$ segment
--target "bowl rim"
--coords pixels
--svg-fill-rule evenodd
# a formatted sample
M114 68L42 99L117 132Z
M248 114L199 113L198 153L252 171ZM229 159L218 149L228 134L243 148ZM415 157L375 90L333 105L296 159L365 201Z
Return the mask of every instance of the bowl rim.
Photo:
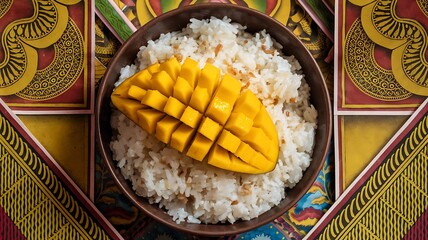
M119 189L137 208L155 220L177 230L190 234L209 237L233 235L252 230L268 223L282 215L298 202L314 183L323 165L330 150L329 149L332 133L332 116L331 103L326 83L320 69L313 56L305 46L301 40L292 33L289 29L276 19L254 9L238 5L221 3L203 3L182 7L172 10L154 18L136 30L119 48L116 53L110 61L99 86L99 91L96 97L95 112L96 140L100 155L106 165L108 170ZM316 174L310 176L308 183L299 194L286 205L290 208L284 208L272 214L272 217L259 221L250 226L244 225L244 228L236 228L238 221L233 224L228 223L210 224L206 224L182 223L178 224L173 221L168 221L152 212L143 205L140 201L142 197L136 195L135 191L129 192L123 182L123 176L116 175L117 167L112 158L104 154L111 149L108 149L102 143L100 118L99 111L102 107L101 97L105 88L106 83L105 78L113 73L111 66L116 64L119 58L121 50L126 48L138 36L137 32L142 31L146 31L162 20L178 14L204 9L210 9L213 8L230 8L230 12L235 10L247 12L255 15L259 18L271 21L283 30L288 32L294 41L298 41L300 45L303 45L305 50L316 70L323 80L321 84L326 100L329 103L327 107L326 138L329 141L322 148L321 160L315 170ZM228 226L228 230L217 230L208 232L188 227L193 225L211 226L224 225ZM128 189L131 184L125 179ZM159 209L158 204L150 204ZM275 206L263 214L273 210ZM251 221L261 216L262 214L257 217L250 220ZM306 175L304 170L302 178ZM240 220L240 222L249 222Z

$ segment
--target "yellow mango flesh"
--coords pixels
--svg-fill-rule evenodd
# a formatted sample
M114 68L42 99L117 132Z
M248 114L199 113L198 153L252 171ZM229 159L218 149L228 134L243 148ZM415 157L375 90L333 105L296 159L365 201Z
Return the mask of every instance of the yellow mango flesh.
M137 86L143 89L147 89L150 88L152 75L147 69L144 70L139 72L133 76L131 82L130 80L130 84Z
M164 118L166 114L164 113L151 108L147 108L145 109L141 109L137 111L137 116L138 120L137 124L146 131L151 134L154 134L156 130L157 123L163 118Z
M241 95L240 95L236 102L235 111L236 112L240 112L244 114L251 119L254 119L260 109L260 105L262 105L258 98L249 90L248 90Z
M217 141L217 144L221 146L223 148L227 150L232 153L236 153L236 152L238 148L241 143L241 139L239 138L235 135L225 129L223 129Z
M181 66L177 59L174 57L175 58L171 58L164 62L165 63L160 64L159 69L160 71L164 71L169 74L170 78L176 80L180 72L181 68Z
M253 121L249 117L244 114L240 112L235 112L230 115L230 117L225 126L226 129L230 131L234 134L239 137L242 137L246 135L250 130L252 125L253 125Z
M187 125L192 128L196 128L198 125L203 115L196 110L189 106L187 106L180 119L181 121Z
M210 97L211 97L219 82L220 76L220 70L211 64L207 63L201 71L199 79L197 85L198 86L202 88L206 88Z
M186 147L188 147L190 142L193 138L194 134L196 131L195 129L190 127L183 123L181 123L181 124L172 134L170 144L173 148L181 152L184 152Z
M161 93L166 96L171 96L173 92L173 88L175 84L175 81L169 76L167 72L163 71L159 71L161 72L154 73L151 80L152 80L152 85L157 87L155 88Z
M134 122L138 122L138 120L137 111L146 107L137 101L131 99L123 98L117 95L112 95L111 99L113 104L114 105L123 113Z
M221 125L208 117L205 117L201 122L198 131L200 133L204 136L213 141L214 141L222 129Z
M153 64L146 68L147 71L148 69L148 72L152 74L160 71L160 64L158 63L154 63L156 64Z
M189 105L193 108L202 113L205 112L206 107L207 107L210 100L210 96L207 89L197 86L193 92L193 93L190 100Z
M175 98L181 102L186 105L189 103L192 96L193 90L193 88L184 78L178 77L173 88L173 97Z
M115 89L111 97L113 105L147 132L155 135L158 139L199 162L206 160L210 165L231 171L253 174L267 173L275 168L278 158L278 137L275 126L266 109L256 96L249 89L241 94L241 82L228 74L221 76L219 69L208 63L201 69L196 61L189 58L185 59L182 65L174 57L164 62L152 65L130 77Z
M162 94L157 90L148 90L141 101L142 104L155 109L159 111L163 111L166 104L168 100L168 98Z
M128 97L139 101L141 102L141 101L144 97L147 91L142 88L139 87L134 85L131 85L129 88L127 93Z
M197 62L190 58L186 58L181 68L181 70L179 76L180 77L186 80L192 88L192 89L196 87L197 81L199 77L200 72L200 68L199 67L198 62Z
M164 108L164 112L173 117L177 119L180 119L184 112L186 108L186 105L185 105L175 98L173 97L169 97L166 103Z
M186 154L188 156L196 160L201 161L203 160L206 155L209 151L213 143L214 142L210 140L199 133L197 133L195 138L193 140Z
M180 121L170 116L167 116L157 123L155 133L156 137L161 141L167 144L169 144L171 137L173 133L178 127L180 125Z

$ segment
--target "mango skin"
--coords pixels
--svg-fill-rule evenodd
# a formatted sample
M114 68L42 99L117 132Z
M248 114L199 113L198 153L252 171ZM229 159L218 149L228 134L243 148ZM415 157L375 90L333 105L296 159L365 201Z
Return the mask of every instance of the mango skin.
M198 161L204 161L213 166L226 170L243 173L254 174L266 173L274 169L278 160L278 137L274 123L260 100L249 90L241 92L241 82L228 74L221 76L219 69L208 63L201 70L196 60L187 58L181 66L177 59L173 57L165 62L152 65L127 79L113 91L111 98L114 106L139 126L149 133L155 135L159 140Z

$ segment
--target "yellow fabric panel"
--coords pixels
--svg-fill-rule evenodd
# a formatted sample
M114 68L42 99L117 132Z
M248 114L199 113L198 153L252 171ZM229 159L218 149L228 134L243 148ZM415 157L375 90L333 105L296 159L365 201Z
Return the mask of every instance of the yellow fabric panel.
M86 194L88 193L89 184L89 163L90 159L89 152L89 145L95 143L90 143L90 115L44 115L36 116L20 115L19 117L34 136L40 142L67 173Z
M404 123L408 118L410 116L342 116L342 138L343 163L342 167L343 175L343 185L345 190L378 153Z

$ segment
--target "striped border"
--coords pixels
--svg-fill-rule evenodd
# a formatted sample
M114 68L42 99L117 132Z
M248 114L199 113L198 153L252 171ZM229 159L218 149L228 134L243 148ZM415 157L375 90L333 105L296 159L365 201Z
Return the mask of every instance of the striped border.
M113 3L108 0L95 0L96 11L98 15L108 27L113 34L123 43L127 39L136 31L136 28L128 21L124 15L120 10L115 3Z
M47 196L47 201L60 212L62 217L68 220L80 233L96 239L109 235L109 238L116 239L123 239L120 235L104 217L58 164L47 152L43 147L29 132L18 118L12 112L0 98L0 142L5 151L10 154L7 157L5 164L15 163L19 165L27 179L32 181L37 187L43 195ZM7 200L7 192L0 192L1 206L10 217L21 213L15 212L14 208L7 210L8 208L13 207ZM2 169L0 177L6 182L2 183L6 185L7 169ZM15 199L13 205L18 205L23 202ZM37 222L27 222L28 225L32 225L39 226ZM11 217L12 221L16 220Z
M366 212L379 197L386 191L402 172L405 166L412 162L426 160L427 156L423 149L427 148L428 140L428 97L403 126L391 139L386 145L364 170L352 183L311 231L306 237L306 239L314 239L319 238L324 234L331 234L336 237L340 236L345 237L341 235L359 221L362 216L370 213ZM414 212L404 214L412 214L414 219L419 213ZM401 201L405 201L403 197L413 197L403 195ZM398 233L399 230L405 231L405 229L393 230ZM421 210L427 211L428 206ZM382 219L389 220L387 217Z

